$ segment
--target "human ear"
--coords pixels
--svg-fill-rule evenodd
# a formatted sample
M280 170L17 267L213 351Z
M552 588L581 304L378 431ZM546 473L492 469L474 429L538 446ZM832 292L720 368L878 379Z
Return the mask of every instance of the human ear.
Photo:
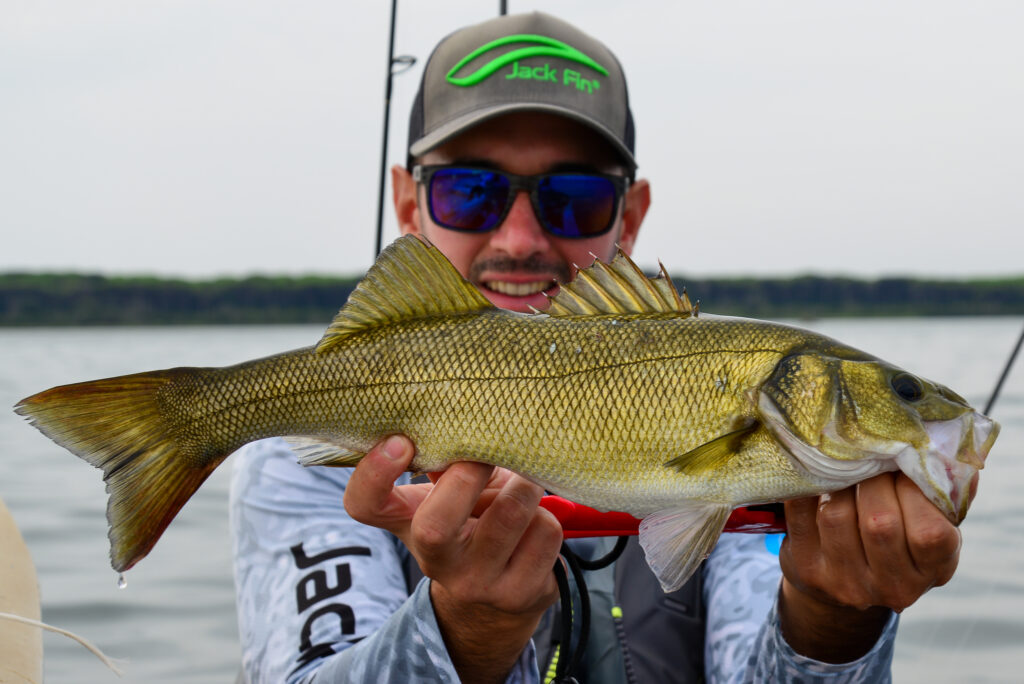
M416 234L420 233L419 209L417 200L418 184L414 181L410 172L404 166L395 164L391 170L393 193L393 202L399 229L401 234Z
M630 185L625 195L622 222L622 229L618 241L619 247L627 254L631 254L641 224L649 208L651 201L650 185L646 179L639 179Z

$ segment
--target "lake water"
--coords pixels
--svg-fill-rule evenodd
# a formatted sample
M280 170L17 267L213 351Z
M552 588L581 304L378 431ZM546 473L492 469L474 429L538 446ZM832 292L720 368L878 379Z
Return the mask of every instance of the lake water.
M227 522L228 467L221 467L186 506L151 554L127 574L127 588L118 590L116 574L109 568L105 513L106 496L99 472L48 441L9 409L18 399L54 385L177 365L222 365L314 343L323 331L321 326L263 327L77 328L0 329L0 408L0 477L0 493L22 530L39 572L43 620L88 637L113 657L128 659L120 680L77 643L48 633L44 636L46 682L50 684L196 682L233 682L239 659ZM964 545L959 571L951 583L931 592L904 613L898 642L895 669L896 681L1019 682L1024 653L1024 363L1021 358L992 414L1004 428L981 479L979 494L963 527ZM1019 319L993 318L824 320L802 323L953 388L978 407L983 407L1022 325Z

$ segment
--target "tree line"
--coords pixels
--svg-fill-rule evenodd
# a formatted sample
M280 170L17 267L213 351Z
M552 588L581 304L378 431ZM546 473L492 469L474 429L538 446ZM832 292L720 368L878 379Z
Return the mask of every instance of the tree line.
M331 319L357 284L358 278L328 277L254 277L197 281L150 277L113 277L77 274L0 274L0 326L325 323ZM905 278L888 278L873 280L811 276L788 278L674 278L680 290L684 285L692 298L700 301L702 311L759 318L800 318L844 316L1024 315L1024 277L949 281Z

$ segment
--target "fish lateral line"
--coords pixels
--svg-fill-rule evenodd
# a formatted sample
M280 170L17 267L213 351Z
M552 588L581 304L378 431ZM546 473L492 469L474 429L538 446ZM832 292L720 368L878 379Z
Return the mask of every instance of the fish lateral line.
M872 473L861 464L875 443L933 443L942 432L946 441L915 460L906 454L902 468L942 511L957 505L956 519L966 514L965 482L987 455L999 427L958 398L925 387L928 401L910 402L888 380L894 367L819 334L765 321L706 318L691 322L670 311L646 312L649 299L673 308L670 283L648 279L633 268L606 277L604 265L588 270L562 308L578 305L627 322L635 305L654 331L673 330L645 347L624 347L617 331L591 347L606 355L583 368L571 367L572 342L552 359L542 338L540 350L519 343L481 349L520 334L524 319L579 326L584 335L601 333L578 313L500 314L506 325L468 332L463 341L478 340L473 346L441 345L435 335L392 344L387 336L406 334L394 323L433 314L464 324L470 315L494 317L500 313L446 262L437 250L408 235L385 252L413 254L405 261L382 257L350 298L317 346L222 368L169 369L54 388L20 401L15 410L46 436L102 470L107 486L111 566L123 572L147 555L184 504L231 451L257 438L315 432L367 449L382 431L412 433L419 454L430 454L418 467L432 469L456 449L513 469L530 479L599 507L611 502L641 512L664 506L645 518L638 532L650 565L667 591L683 582L715 544L735 503L779 499L854 484ZM793 391L795 374L781 367L778 358L796 353L871 363L828 365L856 429L828 436L821 447L789 430L794 421L813 413L824 398ZM733 477L684 477L666 467L665 457L687 450L673 465L704 471L723 462L738 444L744 451ZM754 413L763 424L754 434L736 430L693 450L690 445L707 439L706 425L735 427ZM320 450L348 464L363 454L320 437ZM491 383L496 389L475 405L463 386L442 391L441 384ZM600 291L603 276L615 281L611 292L621 294L623 278L633 290L613 304ZM381 346L349 361L345 344L375 344L369 334L380 336ZM608 420L608 407L626 397L642 409ZM430 269L440 270L451 291L431 289ZM580 467L612 474L599 481L579 476ZM770 385L774 414L749 400L766 397ZM409 376L451 368L451 375L419 379ZM929 420L941 423L922 436L915 423ZM573 389L567 401L538 390ZM579 464L565 466L566 444L574 448ZM398 373L380 382L367 382L386 370ZM343 395L364 390L357 406ZM966 416L959 424L942 417L951 412ZM771 473L772 481L755 481L751 473ZM654 452L651 462L627 457ZM417 394L411 385L439 388ZM353 371L344 384L330 379ZM732 363L729 357L748 357L749 363ZM451 366L458 361L480 376ZM973 449L973 456L956 459L964 449ZM589 381L559 382L591 374ZM642 372L613 372L642 365ZM379 354L394 354L378 366ZM212 390L202 384L230 383ZM420 350L431 350L428 364ZM288 354L305 356L289 363Z

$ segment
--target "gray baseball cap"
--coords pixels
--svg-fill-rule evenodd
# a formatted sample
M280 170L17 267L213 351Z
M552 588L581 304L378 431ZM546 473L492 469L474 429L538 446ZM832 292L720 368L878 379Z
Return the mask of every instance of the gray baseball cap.
M411 113L408 151L410 158L424 154L483 121L507 113L521 111L550 112L576 120L600 133L622 157L631 174L635 171L633 118L629 106L625 77L617 59L605 45L571 25L546 13L534 13L503 16L455 31L440 42L427 61Z

